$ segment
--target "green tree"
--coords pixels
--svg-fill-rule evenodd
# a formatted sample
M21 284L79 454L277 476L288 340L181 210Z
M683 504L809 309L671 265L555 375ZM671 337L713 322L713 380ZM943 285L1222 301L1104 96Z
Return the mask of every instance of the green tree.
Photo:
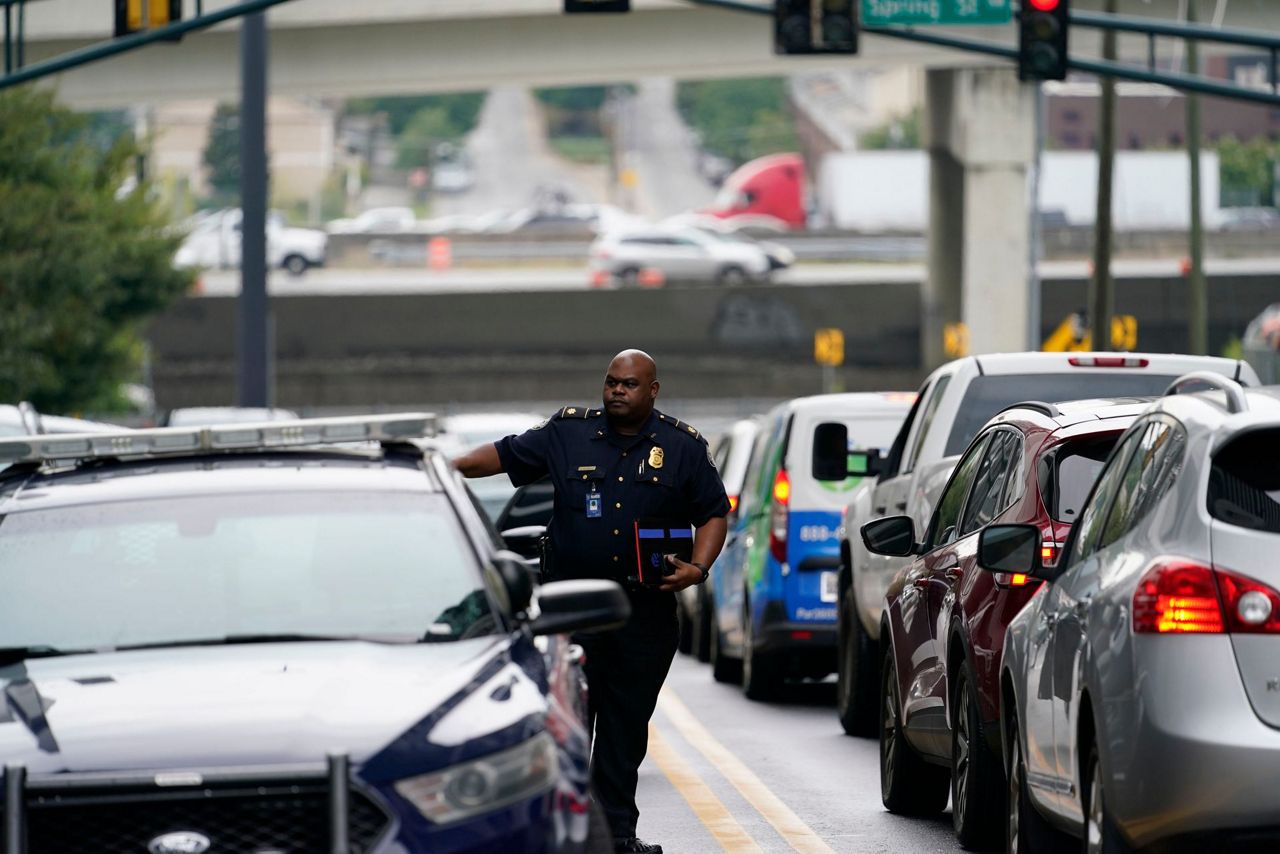
M215 205L221 207L235 206L239 204L240 192L240 113L238 104L220 103L216 108L210 127L208 140L203 153L203 162L208 171L208 181L211 188Z
M918 107L905 115L897 118L880 127L864 133L859 140L860 147L867 150L894 149L919 149L922 144L921 121L922 110Z
M1274 198L1274 181L1276 164L1280 159L1280 144L1263 137L1244 142L1230 136L1220 140L1217 145L1220 167L1220 191L1223 203L1231 205L1271 205Z
M397 138L397 164L399 168L406 169L431 164L435 145L444 142L458 143L465 132L454 123L446 109L440 106L422 108L418 111L409 124Z
M790 114L785 81L780 77L681 82L677 90L677 105L686 122L700 134L703 148L739 163L772 153L797 150L799 143Z
M39 409L50 412L109 411L123 407L120 384L136 378L143 348L140 328L145 321L191 287L195 273L173 269L172 259L182 236L174 232L152 202L148 183L123 191L140 151L132 136L122 136L106 151L86 139L86 119L56 105L49 92L22 87L0 93L0 401L31 400Z
M384 114L387 118L387 126L393 136L399 137L415 120L418 113L425 109L442 109L448 116L448 120L453 133L458 138L464 136L474 128L487 93L483 92L468 92L414 96L390 96L349 100L346 105L346 113L357 115Z

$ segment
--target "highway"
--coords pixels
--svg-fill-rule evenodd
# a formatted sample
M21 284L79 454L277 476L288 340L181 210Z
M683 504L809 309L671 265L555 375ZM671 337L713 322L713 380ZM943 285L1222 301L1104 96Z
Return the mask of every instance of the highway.
M569 267L511 267L459 268L442 271L401 268L383 268L366 270L314 269L296 278L282 271L273 271L268 284L272 296L363 295L524 291L578 291L591 289L586 269ZM803 286L900 283L921 283L927 270L923 264L801 264L773 276L776 284ZM1280 258L1260 259L1223 259L1206 261L1206 275L1280 276ZM1118 261L1113 264L1114 278L1161 278L1180 275L1179 259ZM237 271L207 271L200 276L199 295L223 298L239 293L240 279ZM1053 261L1040 264L1040 276L1046 279L1087 279L1091 264L1083 261Z

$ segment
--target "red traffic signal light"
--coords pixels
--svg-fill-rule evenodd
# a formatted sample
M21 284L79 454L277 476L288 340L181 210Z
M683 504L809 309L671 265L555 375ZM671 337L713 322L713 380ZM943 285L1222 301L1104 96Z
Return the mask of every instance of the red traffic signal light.
M1057 9L1060 4L1061 0L1029 0L1030 6L1036 10L1046 12L1051 12Z
M1068 45L1069 21L1069 0L1024 0L1019 17L1019 78L1023 80L1065 80L1069 66Z

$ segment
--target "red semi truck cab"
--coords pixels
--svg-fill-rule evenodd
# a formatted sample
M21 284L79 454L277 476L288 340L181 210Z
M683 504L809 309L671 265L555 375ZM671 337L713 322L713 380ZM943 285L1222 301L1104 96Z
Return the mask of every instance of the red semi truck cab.
M797 153L782 153L758 158L744 164L727 177L712 208L704 213L725 220L736 220L743 226L755 221L762 225L781 226L788 229L803 229L806 224L805 193L806 178L803 157Z

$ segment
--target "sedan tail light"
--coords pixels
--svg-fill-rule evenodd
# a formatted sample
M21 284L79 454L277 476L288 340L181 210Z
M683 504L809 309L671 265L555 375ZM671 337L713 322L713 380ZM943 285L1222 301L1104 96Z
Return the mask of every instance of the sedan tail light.
M1215 569L1217 584L1226 616L1228 630L1233 633L1280 633L1280 592L1262 583L1226 570Z
M1134 633L1182 633L1219 634L1224 632L1225 623L1213 569L1199 563L1178 559L1163 559L1154 563L1143 575L1134 594L1132 620Z

